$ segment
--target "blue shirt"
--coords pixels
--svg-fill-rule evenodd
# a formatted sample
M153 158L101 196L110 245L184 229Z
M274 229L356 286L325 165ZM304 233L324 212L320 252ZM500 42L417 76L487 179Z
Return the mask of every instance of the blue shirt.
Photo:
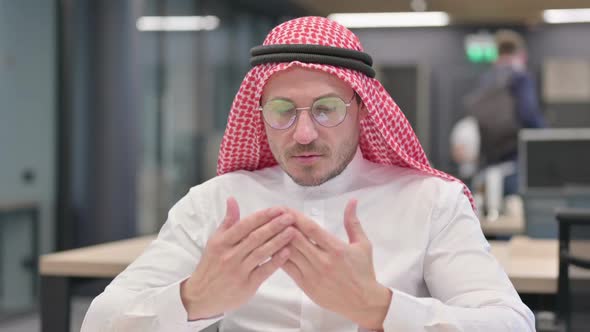
M546 126L545 120L540 112L538 102L538 97L536 91L536 84L529 73L520 71L513 71L511 80L510 89L515 100L515 108L521 128L542 128Z

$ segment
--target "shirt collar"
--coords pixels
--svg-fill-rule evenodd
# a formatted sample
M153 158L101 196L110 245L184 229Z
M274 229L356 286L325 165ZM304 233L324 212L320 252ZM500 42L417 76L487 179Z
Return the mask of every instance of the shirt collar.
M353 158L346 167L340 174L318 186L302 186L294 182L288 174L283 171L283 183L287 190L289 192L302 198L315 199L320 199L325 197L344 193L350 190L361 171L364 164L369 161L364 160L360 147L357 150Z

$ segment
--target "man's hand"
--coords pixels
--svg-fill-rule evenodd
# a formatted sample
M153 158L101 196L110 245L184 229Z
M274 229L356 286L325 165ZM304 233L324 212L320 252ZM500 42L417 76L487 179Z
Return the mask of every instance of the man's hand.
M191 276L181 284L181 298L190 320L212 317L238 307L247 301L256 291L260 285L264 281L287 261L290 253L286 246L292 239L295 233L294 227L289 227L295 219L282 208L273 208L260 211L240 220L239 208L235 199L231 198L227 200L227 207L225 219L208 241L202 257L195 270Z
M344 218L344 223L349 239L349 244L343 242L327 232L315 223L297 211L288 211L296 216L296 226L295 237L287 247L290 253L288 261L282 267L308 296L321 307L340 314L357 323L362 327L375 330L381 330L392 296L390 290L377 282L373 265L371 244L364 232L356 214L357 200L351 200L346 206Z

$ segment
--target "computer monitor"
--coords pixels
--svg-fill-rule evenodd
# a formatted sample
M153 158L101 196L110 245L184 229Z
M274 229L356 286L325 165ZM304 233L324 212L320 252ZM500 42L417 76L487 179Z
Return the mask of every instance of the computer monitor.
M521 130L519 137L519 159L518 163L519 175L519 188L523 198L526 222L526 234L531 237L550 238L557 238L557 225L555 221L555 209L562 207L590 207L590 128L575 129L529 129Z
M532 191L562 190L570 188L590 188L590 127L581 129L529 129L521 130L519 137L519 150L520 188L521 192Z

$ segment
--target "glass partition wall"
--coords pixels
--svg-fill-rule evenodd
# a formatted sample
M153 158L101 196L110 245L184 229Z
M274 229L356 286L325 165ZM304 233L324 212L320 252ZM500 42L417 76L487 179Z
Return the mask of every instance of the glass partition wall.
M144 3L143 16L138 19L138 29L140 33L140 64L142 79L142 103L141 157L138 169L138 233L154 233L166 219L167 212L175 202L188 192L189 188L215 176L216 163L219 146L233 98L244 76L249 69L249 51L251 47L261 44L265 36L275 24L287 19L288 2L283 7L272 4L273 13L262 13L254 7L229 1L206 2L190 0L151 0ZM263 0L258 6L265 5Z

